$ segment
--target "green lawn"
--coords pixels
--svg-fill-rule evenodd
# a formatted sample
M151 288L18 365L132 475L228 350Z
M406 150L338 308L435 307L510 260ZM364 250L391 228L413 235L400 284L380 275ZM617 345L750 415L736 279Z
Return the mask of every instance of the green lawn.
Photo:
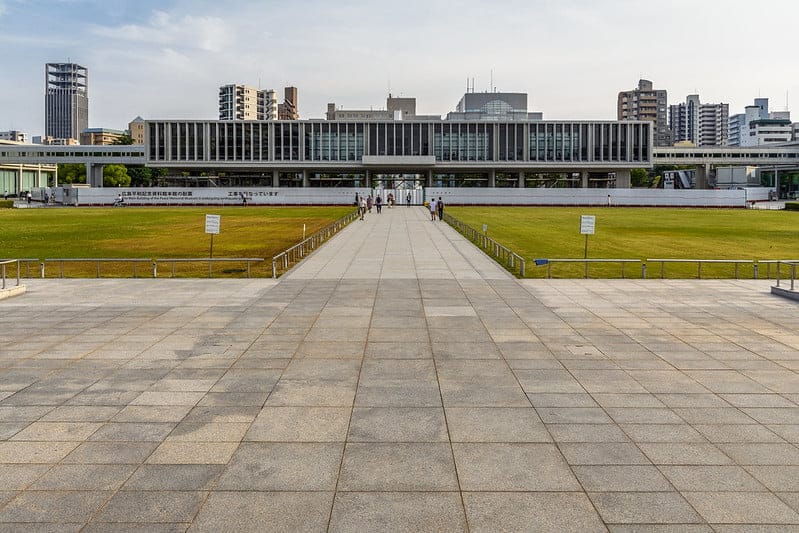
M351 207L273 207L182 208L86 208L0 209L0 258L179 258L208 257L210 238L204 231L205 214L221 214L221 233L214 236L214 257L245 257L270 259L253 271L253 275L271 275L271 257L301 240L305 223L308 235L351 212ZM103 266L104 275L130 275L132 267L119 265ZM94 275L94 265L72 266L65 275ZM207 274L207 266L184 266L178 274L189 275ZM219 267L228 270L243 269L244 264L229 268ZM48 269L48 277L55 274L56 268Z
M604 208L481 207L450 207L447 212L480 231L483 224L488 224L488 235L525 257L528 261L535 258L583 258L586 237L580 234L580 215L596 215L596 234L589 236L588 258L624 258L645 260L649 258L720 259L744 259L755 260L799 258L799 213L784 211L729 209ZM697 266L693 265L666 265L666 277L683 278L697 277ZM583 265L552 265L552 277L583 277ZM734 268L730 265L703 265L702 277L732 277ZM591 277L621 277L620 266L591 265ZM527 277L546 277L546 267L529 265ZM660 277L660 264L648 264L648 277ZM625 275L640 277L640 266L628 266ZM752 277L752 266L741 267L740 277ZM766 272L761 270L760 277L766 277Z

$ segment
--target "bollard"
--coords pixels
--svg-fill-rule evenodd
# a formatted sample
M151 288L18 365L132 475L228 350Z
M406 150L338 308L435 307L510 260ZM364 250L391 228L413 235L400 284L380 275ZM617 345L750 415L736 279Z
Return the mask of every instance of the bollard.
M759 266L756 262L753 266L753 279L758 279L759 275Z
M2 272L0 275L2 278L2 289L6 289L6 265L2 263Z
M45 267L44 262L41 262L40 265L40 276L42 279L45 278Z
M157 277L157 264L154 260L152 263L152 277L155 278Z
M646 263L642 263L642 272L641 270L642 279L646 279L646 275L647 267Z

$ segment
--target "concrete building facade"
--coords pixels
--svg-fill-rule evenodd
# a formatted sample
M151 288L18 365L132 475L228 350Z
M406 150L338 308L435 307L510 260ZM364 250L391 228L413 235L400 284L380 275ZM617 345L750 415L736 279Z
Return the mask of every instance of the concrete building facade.
M756 98L752 106L746 106L744 113L731 116L729 120L729 145L746 147L786 143L794 139L794 128L791 122L789 111L769 111L769 98Z
M34 188L53 186L57 184L57 165L51 164L4 164L0 163L0 193L4 197L13 196L17 196ZM20 142L8 140L0 139L0 147L26 144Z
M386 102L386 109L376 109L362 110L337 108L335 103L328 103L326 115L327 120L350 120L360 121L383 120L440 120L441 116L420 116L416 114L416 99L411 97L396 97L389 93Z
M654 90L652 81L640 79L637 88L629 91L623 91L618 94L617 107L617 120L640 120L652 122L654 126L653 136L655 146L672 146L672 137L668 127L667 100L667 90Z
M278 116L278 105L275 91L270 89L261 90L247 85L230 84L219 87L219 120L276 120Z
M45 137L52 137L58 139L78 139L81 132L88 128L88 69L75 63L47 63L45 67Z
M698 95L688 95L685 102L669 106L669 128L671 132L673 144L687 142L697 146L726 146L729 132L729 105L724 103L714 104L702 104Z
M128 132L132 139L134 144L143 145L145 140L145 120L140 116L138 116L130 122L128 126Z
M278 120L299 120L298 101L298 88L291 86L284 88L284 100L282 104L278 104Z
M528 112L528 95L524 93L482 92L466 92L456 106L455 111L447 114L447 120L484 121L498 121L518 120L522 121L543 120L543 114L539 112Z
M112 145L123 137L126 133L126 131L102 128L88 128L81 132L80 139L80 145Z
M17 142L25 144L29 142L29 138L27 133L15 130L11 130L7 131L0 131L0 140L3 140Z
M273 172L273 186L324 186L320 180L329 175L359 175L367 185L372 174L421 174L430 186L437 180L473 186L525 186L528 173L545 172L577 174L577 186L588 187L591 180L615 183L617 187L630 187L630 169L652 166L652 131L650 122L631 121L584 122L504 121L345 121L306 120L302 121L147 121L145 150L148 166L187 170L221 171L263 176L264 172Z

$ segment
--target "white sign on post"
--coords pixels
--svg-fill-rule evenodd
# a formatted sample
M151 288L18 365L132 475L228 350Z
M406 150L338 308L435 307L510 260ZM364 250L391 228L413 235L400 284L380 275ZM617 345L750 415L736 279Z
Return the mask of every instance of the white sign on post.
M205 221L205 233L210 234L220 234L220 223L221 215L213 215L207 214Z
M587 235L593 235L595 232L595 216L589 215L582 215L580 223L580 233Z

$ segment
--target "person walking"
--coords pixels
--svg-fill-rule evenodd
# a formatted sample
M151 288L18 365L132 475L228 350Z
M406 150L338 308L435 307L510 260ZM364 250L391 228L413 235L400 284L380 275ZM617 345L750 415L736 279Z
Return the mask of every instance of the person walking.
M411 205L411 201L412 197L410 191L406 196L406 207L410 207Z
M364 220L364 218L367 208L367 203L365 198L361 196L360 201L359 208L360 216L360 220Z
M393 193L389 193L388 198L387 196L388 203L388 207L391 208L393 207L394 201L394 197Z
M367 209L370 214L373 204L374 201L372 195L370 194L367 199L366 202Z
M378 195L375 200L375 204L377 213L380 214L382 210L382 205L383 203L382 196Z
M429 207L431 216L431 221L435 221L436 219L437 207L435 198L432 198L429 203Z
M26 196L27 204L30 205L32 200L32 195L30 191L29 190L26 194Z
M443 219L444 204L441 197L439 197L437 202L436 205L437 210L438 218L439 221Z

